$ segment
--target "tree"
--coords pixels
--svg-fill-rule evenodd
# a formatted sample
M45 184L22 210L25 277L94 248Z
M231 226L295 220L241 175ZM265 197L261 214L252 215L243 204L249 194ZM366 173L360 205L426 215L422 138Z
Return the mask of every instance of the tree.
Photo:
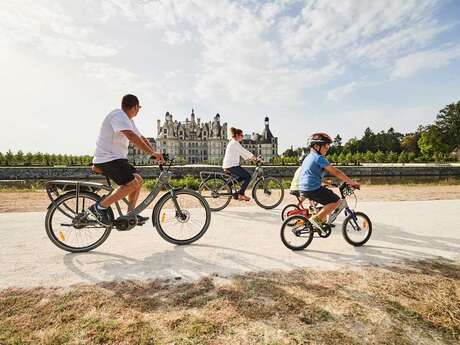
M284 151L282 155L284 157L292 157L297 156L297 152L293 150L293 149L292 145L291 147Z
M391 151L387 153L386 161L389 163L396 163L398 160L398 153L394 152L395 151Z
M33 165L43 165L44 163L44 155L40 152L38 152L33 155L32 162Z
M329 151L331 155L332 154L337 153L337 154L341 152L343 148L342 145L342 139L340 135L338 133L334 139Z
M14 164L14 156L12 152L10 151L12 150L8 150L5 155L5 165L10 166Z
M375 161L375 162L380 163L384 163L385 161L386 156L385 155L382 151L381 152L380 150L376 152L374 157Z
M398 162L401 163L408 163L409 161L409 156L407 152L405 151L403 151L399 154L398 158Z
M374 153L368 150L364 155L364 161L368 163L370 163L374 162Z
M442 153L447 154L451 152L451 147L447 144L446 140L437 126L433 125L427 128L424 132L422 132L418 141L418 145L422 154L426 157L430 159L434 157L435 153Z
M27 162L25 162L26 158L25 159L24 155L23 151L19 150L15 155L15 156L14 160L16 165L23 165L23 164Z
M5 159L4 155L0 152L0 166L4 165L5 163Z
M351 138L344 146L342 151L341 152L341 153L345 151L345 152L349 152L354 153L359 151L359 147L360 143L357 138Z
M446 106L446 107L439 111L436 118L435 125L438 129L441 136L442 136L443 140L446 145L445 149L449 151L449 153L460 146L460 101L456 102L458 103L453 103Z
M32 163L34 156L31 152L27 152L27 155L26 153L24 164L28 166L32 165Z
M420 153L420 149L418 145L418 141L420 137L420 132L415 132L417 133L410 133L405 135L401 140L401 149L407 153L414 152L412 153L418 154Z

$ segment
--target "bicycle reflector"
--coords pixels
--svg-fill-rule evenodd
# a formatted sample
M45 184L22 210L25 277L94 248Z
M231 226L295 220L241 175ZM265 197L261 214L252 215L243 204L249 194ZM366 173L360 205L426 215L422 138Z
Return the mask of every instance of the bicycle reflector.
M59 238L61 241L65 241L65 239L64 235L62 231L59 231Z
M166 214L167 213L163 212L161 218L161 222L164 223L166 219Z

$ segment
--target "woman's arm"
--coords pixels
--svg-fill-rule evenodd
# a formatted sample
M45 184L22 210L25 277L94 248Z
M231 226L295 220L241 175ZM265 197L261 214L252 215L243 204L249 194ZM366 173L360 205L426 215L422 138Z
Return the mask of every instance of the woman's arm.
M252 153L246 149L238 142L236 146L235 144L235 147L238 151L239 155L245 159L246 160L256 161L257 159L257 157Z

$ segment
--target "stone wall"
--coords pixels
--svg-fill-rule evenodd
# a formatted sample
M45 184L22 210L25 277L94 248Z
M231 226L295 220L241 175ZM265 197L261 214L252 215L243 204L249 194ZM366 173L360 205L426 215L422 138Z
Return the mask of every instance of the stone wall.
M344 166L339 168L344 171L347 175L355 177L408 177L412 176L416 177L429 176L439 177L446 176L460 176L460 165L440 165L432 164L418 165L412 164L407 166L399 165L377 165L355 166ZM0 180L41 180L64 179L100 179L101 175L93 175L89 167L0 167ZM200 171L211 171L222 172L221 168L217 166L205 166L201 165L195 166L178 166L171 168L178 177L189 175L199 177ZM279 177L292 177L297 167L295 166L266 166L264 169L267 175ZM157 177L159 173L158 167L136 167L143 178L150 178ZM255 167L247 167L251 172Z

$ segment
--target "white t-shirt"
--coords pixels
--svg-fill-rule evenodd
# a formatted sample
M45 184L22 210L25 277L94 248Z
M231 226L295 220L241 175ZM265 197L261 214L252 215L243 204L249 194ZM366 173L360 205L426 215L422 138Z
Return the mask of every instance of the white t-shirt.
M231 139L227 145L223 162L222 169L226 169L240 165L240 157L242 157L246 160L254 156L251 152L245 149L237 140Z
M129 118L125 112L120 109L115 109L106 116L102 124L96 145L93 161L94 164L103 163L119 159L127 159L129 141L125 135L121 131L126 130L130 130L136 133L137 135L142 136L135 124L133 120Z
M291 182L290 189L292 191L299 191L300 189L300 182L302 170L302 166L300 166L296 171Z

